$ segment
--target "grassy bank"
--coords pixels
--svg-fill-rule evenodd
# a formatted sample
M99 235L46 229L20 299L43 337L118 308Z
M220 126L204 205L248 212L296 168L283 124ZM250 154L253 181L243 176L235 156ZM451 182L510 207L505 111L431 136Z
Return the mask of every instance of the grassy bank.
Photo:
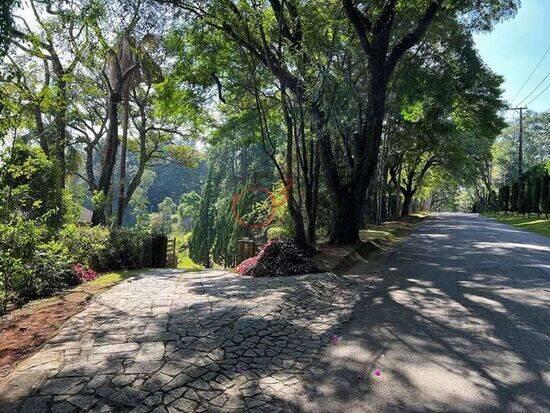
M314 261L319 268L324 271L333 271L336 273L344 273L359 263L364 263L368 261L370 266L374 268L374 262L396 246L406 238L416 226L429 217L427 213L420 212L414 213L409 216L392 221L385 222L379 225L370 225L365 229L360 231L360 236L361 242L355 245L341 246L334 246L326 244L321 244L317 247L320 253L313 257Z
M529 216L505 215L498 213L485 213L484 216L497 219L499 221L515 227L537 233L546 236L550 237L550 220L545 218L542 214L540 218L536 215Z

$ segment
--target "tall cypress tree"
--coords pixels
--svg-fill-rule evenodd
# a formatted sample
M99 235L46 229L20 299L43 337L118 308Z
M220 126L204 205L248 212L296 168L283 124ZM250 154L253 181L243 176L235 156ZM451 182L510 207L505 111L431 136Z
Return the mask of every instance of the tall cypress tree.
M545 215L547 219L550 211L550 175L549 173L546 169L542 179L541 198L541 203L543 211Z
M503 185L503 186L499 188L499 192L500 210L504 212L508 212L509 208L510 198L510 186L508 185Z
M519 182L513 182L511 188L510 211L514 212L519 213L519 192L520 194Z
M214 190L214 169L211 165L208 172L207 180L204 187L199 208L199 216L195 223L189 242L189 253L190 257L193 261L202 265L207 268L211 268L211 262L210 255L214 239L214 205L217 198L217 194Z
M541 210L540 205L541 196L542 184L542 177L538 176L537 175L534 179L533 191L532 196L532 210L540 217Z

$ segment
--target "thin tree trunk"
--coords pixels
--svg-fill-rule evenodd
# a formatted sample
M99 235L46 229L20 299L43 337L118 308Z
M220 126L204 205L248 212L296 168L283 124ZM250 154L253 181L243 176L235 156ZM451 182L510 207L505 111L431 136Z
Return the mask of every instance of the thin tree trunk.
M123 125L122 137L120 151L120 167L119 190L119 195L116 224L120 228L122 225L126 204L126 200L125 183L126 183L127 143L129 120L129 101L127 98L124 102Z

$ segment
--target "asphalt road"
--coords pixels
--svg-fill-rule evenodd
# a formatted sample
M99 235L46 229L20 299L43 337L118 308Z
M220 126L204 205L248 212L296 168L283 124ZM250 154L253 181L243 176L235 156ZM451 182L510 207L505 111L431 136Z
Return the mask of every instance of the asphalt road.
M514 412L550 412L550 239L471 214L441 214L419 227L408 240L390 255L376 277L377 282L356 308L351 321L341 330L341 340L325 352L301 395L293 400L296 410L308 412ZM368 272L368 263L353 269Z

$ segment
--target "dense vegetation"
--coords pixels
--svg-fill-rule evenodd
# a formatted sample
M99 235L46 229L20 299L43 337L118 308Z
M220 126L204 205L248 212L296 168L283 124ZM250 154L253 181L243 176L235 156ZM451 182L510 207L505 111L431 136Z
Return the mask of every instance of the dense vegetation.
M363 226L407 214L415 208L457 208L466 203L492 202L496 159L500 178L509 180L504 160L515 156L504 135L497 139L506 125L502 117L501 78L482 63L471 36L516 13L518 0L389 0L373 2L346 0L272 0L268 1L188 0L33 0L2 2L0 102L0 245L0 289L3 303L17 303L75 283L75 264L98 270L145 265L144 248L152 233L180 237L180 250L201 265L236 266L237 241L244 236L259 240L292 238L299 247L310 253L318 241L339 244L356 243ZM548 126L548 115L542 114L538 123ZM81 223L88 208L92 215Z

